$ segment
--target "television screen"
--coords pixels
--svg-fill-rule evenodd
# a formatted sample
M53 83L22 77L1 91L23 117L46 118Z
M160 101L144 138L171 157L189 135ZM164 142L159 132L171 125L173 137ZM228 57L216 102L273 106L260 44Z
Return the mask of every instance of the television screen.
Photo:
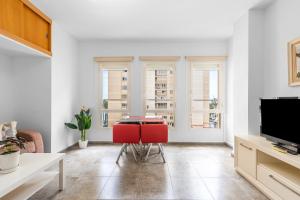
M261 99L261 134L274 141L282 143L291 143L300 144L300 99Z

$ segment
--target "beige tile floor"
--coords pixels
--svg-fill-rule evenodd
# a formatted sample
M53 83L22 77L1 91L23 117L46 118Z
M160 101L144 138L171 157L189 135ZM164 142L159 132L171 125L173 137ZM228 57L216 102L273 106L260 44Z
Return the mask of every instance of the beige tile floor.
M231 149L222 145L169 145L165 147L165 151L167 163L163 164L160 157L151 157L148 162L134 162L131 152L122 156L118 166L114 163L120 149L119 145L93 145L86 149L82 150L74 148L68 151L65 159L66 181L66 189L60 193L57 189L57 178L48 185L33 196L30 200L78 200L113 199L180 199L219 200L263 200L268 199L234 171L233 164L233 159L230 155ZM156 147L153 152L157 151Z

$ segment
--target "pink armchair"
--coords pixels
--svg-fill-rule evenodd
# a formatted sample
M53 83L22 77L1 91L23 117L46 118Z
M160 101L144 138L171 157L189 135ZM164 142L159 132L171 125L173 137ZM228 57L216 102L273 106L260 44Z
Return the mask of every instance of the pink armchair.
M24 153L44 153L44 146L42 136L40 133L32 130L18 130L17 135L18 136L23 137L27 141L25 144L25 149L22 149L21 152Z

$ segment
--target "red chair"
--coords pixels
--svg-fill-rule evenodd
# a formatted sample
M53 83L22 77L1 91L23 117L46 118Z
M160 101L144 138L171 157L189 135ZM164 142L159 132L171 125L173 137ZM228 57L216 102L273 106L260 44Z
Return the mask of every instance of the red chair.
M161 154L163 161L164 162L166 162L164 155L164 151L163 148L162 143L168 143L168 126L166 122L159 124L146 123L141 125L141 142L144 144L150 144L149 148L145 157L145 160L147 160L153 143L158 145L159 149L159 153Z
M113 143L123 144L117 159L116 164L119 161L120 157L124 151L128 151L127 150L128 145L131 149L133 153L134 158L137 162L136 153L135 155L136 151L134 145L135 144L139 144L140 140L140 125L138 124L124 124L118 123L113 125Z

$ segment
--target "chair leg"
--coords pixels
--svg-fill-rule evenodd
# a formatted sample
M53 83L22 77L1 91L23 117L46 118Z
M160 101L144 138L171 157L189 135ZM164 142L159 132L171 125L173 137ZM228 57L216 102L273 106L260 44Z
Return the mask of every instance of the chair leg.
M128 151L128 148L126 147L128 147L127 143L124 149L124 151L127 155Z
M137 163L137 160L135 150L133 146L133 144L131 144L130 147L134 157L134 158Z
M119 154L116 161L116 164L118 164L118 162L124 150L127 146L127 144L123 144L122 146Z
M137 147L136 148L135 144L132 144L133 147L135 151L138 155L140 154Z
M151 142L148 148L148 151L147 152L144 160L146 161L148 158L152 147L152 143Z
M158 144L159 146L160 152L164 163L166 163L166 162L165 158L162 144Z

